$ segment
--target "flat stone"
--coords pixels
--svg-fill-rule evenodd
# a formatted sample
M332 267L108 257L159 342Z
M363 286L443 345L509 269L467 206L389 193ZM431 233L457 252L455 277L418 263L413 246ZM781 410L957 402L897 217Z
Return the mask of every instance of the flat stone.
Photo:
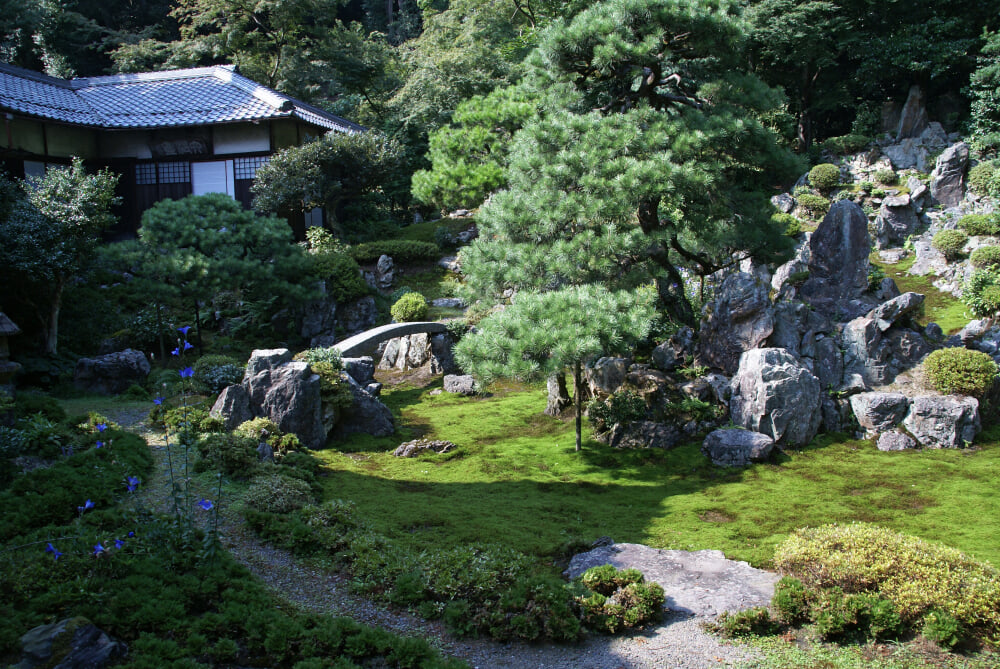
M686 551L657 549L642 545L625 543L602 546L574 556L564 574L570 578L578 577L591 567L610 564L619 569L635 568L642 572L647 581L656 582L664 588L665 596L664 609L681 612L703 618L713 618L725 611L733 612L768 605L773 595L775 583L781 578L777 574L751 567L748 563L730 560L719 550Z

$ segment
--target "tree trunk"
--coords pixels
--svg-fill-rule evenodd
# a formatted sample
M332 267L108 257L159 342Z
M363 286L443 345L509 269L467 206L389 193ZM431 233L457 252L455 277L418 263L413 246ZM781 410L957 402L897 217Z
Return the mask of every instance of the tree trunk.
M167 364L166 351L166 346L162 320L162 309L158 299L155 303L156 319L156 323L158 331L158 338L161 356L160 365L162 368L166 368Z
M674 320L683 325L695 326L694 312L685 294L683 278L670 260L669 251L663 244L656 244L649 252L649 258L666 272L668 276L656 278L656 286L662 308ZM638 221L643 232L652 239L661 226L658 215L658 201L645 201L640 203L637 213Z
M574 366L573 374L574 388L575 416L575 430L576 434L575 451L578 452L582 450L582 375L581 364L578 360Z
M57 279L53 293L52 303L50 309L48 323L45 332L45 340L44 353L51 355L56 355L58 346L58 325L61 307L61 301L64 288L64 281L61 279Z
M547 380L547 405L544 414L551 416L559 416L566 407L570 405L571 401L566 384L566 375L562 372L550 375Z
M199 302L196 298L194 302L195 323L197 335L197 343L199 355L203 355L203 343L201 330Z
M800 151L804 152L810 148L812 140L811 117L811 99L812 79L808 65L803 65L801 74L798 121L797 126L797 140Z

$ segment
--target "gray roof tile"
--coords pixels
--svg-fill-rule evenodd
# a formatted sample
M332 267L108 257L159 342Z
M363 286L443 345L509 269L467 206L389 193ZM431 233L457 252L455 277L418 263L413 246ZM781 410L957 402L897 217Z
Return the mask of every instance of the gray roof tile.
M0 108L32 116L74 124L116 129L177 127L264 120L295 117L313 125L341 132L357 132L365 129L361 126L260 85L234 72L231 67L223 66L64 80L0 63Z

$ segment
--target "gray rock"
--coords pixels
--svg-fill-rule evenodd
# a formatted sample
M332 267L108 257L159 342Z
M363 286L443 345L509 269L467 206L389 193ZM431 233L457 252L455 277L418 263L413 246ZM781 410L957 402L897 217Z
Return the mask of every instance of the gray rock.
M707 435L701 448L701 452L709 458L715 465L740 467L749 465L753 462L762 462L768 458L774 445L774 440L767 435L742 429L717 429Z
M850 397L850 404L859 425L866 430L869 436L889 431L898 426L905 416L909 407L909 399L901 393L893 392L867 392L854 395Z
M394 433L395 429L392 413L383 403L352 379L352 377L344 375L352 395L352 403L339 419L332 431L332 436L341 439L351 434L360 433L369 434L375 436L388 436Z
M273 368L292 360L292 353L286 348L280 348L276 349L255 349L252 353L245 369L244 382L262 372Z
M794 209L796 205L796 202L792 195L786 192L772 197L770 201L774 207L783 213L791 213Z
M918 214L922 212L926 205L925 201L929 193L929 189L921 180L912 176L907 179L907 187L910 192L909 197L915 212Z
M841 341L844 352L844 379L856 374L861 380L865 388L883 385L891 381L894 376L889 366L892 352L889 346L885 345L876 319L868 317L859 317L846 324L842 330Z
M727 277L719 290L718 297L706 306L701 320L699 338L699 358L703 364L721 369L727 375L736 371L742 353L757 347L771 335L774 325L773 311L768 295L768 285L752 275L740 272Z
M610 544L574 556L564 574L568 578L577 578L591 567L610 564L619 569L635 568L642 572L646 580L660 584L667 595L664 605L666 609L685 613L704 618L716 617L725 611L734 612L758 606L767 606L773 596L774 584L781 578L778 574L750 567L747 563L728 560L721 551L713 550L689 551L656 549L636 544Z
M265 441L261 441L258 445L257 450L258 460L261 462L274 462L274 452L270 445Z
M884 277L879 284L878 288L874 291L874 297L878 300L885 302L900 296L900 291L894 279L890 277Z
M417 333L408 336L409 344L405 361L407 368L412 369L418 368L429 362L432 355L430 343L430 337L428 333Z
M387 290L391 288L394 280L394 262L390 256L384 254L379 257L376 266L375 275L376 285L379 290Z
M917 448L917 442L907 435L896 430L892 430L879 435L876 444L879 451L897 451Z
M54 667L60 669L99 669L116 662L127 654L127 647L122 643L113 639L86 618L75 617L62 620L58 622L33 628L21 637L22 659L17 669L33 669L37 667Z
M926 296L913 292L907 292L884 303L870 312L866 317L874 319L879 330L885 331L903 317L912 313L923 305Z
M476 226L472 226L466 230L459 232L456 236L457 242L464 245L468 244L478 237L478 230Z
M586 367L585 376L592 395L609 395L619 389L625 381L629 366L629 360L625 358L613 357L602 357Z
M723 405L727 405L731 396L731 379L721 374L715 373L710 373L702 377L712 390L712 399L718 404Z
M457 256L447 256L440 259L437 264L441 267L452 272L460 272L461 266Z
M74 386L85 391L109 395L118 394L127 390L133 384L140 385L144 383L150 371L150 364L142 352L131 349L90 358L79 358L74 371Z
M684 364L686 358L694 353L694 332L690 327L684 326L670 336L668 340L658 345L652 352L651 359L653 366L662 371L669 372Z
M968 347L989 331L990 327L989 321L984 319L980 319L971 321L957 333L963 345Z
M306 362L292 361L285 362L268 369L262 369L250 377L245 377L244 384L250 397L251 408L255 415L268 417L284 432L295 433L306 448L321 449L326 443L327 431L324 425L320 391L320 377L313 373Z
M883 249L902 245L917 229L919 221L909 196L905 194L897 197L886 197L883 201L874 225L876 236L876 249Z
M474 395L477 390L476 384L472 375L456 375L450 374L444 376L444 391L467 396Z
M818 379L822 389L839 389L842 385L844 374L844 366L843 355L837 342L833 337L823 335L816 338L814 343L815 357L815 370L814 374Z
M884 147L883 151L890 161L893 168L899 170L916 168L921 171L925 171L930 153L929 149L922 144L919 138L905 138L894 144Z
M841 200L834 203L815 232L810 237L809 279L802 286L801 293L807 302L832 312L837 303L858 297L868 289L869 258L871 247L867 217L859 205L848 200Z
M853 424L853 415L851 409L850 402L844 398L835 398L825 394L822 399L822 417L821 426L824 431L830 433L841 433L851 431Z
M434 299L431 303L432 306L442 308L449 308L462 309L467 306L464 300L457 298L450 298L447 297L441 298Z
M429 452L439 454L447 453L456 448L456 445L451 441L418 439L400 444L393 453L394 457L410 458L415 457Z
M364 386L365 391L374 397L380 397L383 384L378 382L370 382Z
M794 276L801 276L808 271L808 264L797 258L789 261L779 266L772 275L771 286L774 291L781 291L784 286L789 285L789 280Z
M935 168L931 175L930 191L933 198L938 202L948 207L957 206L964 197L965 185L965 171L968 165L969 155L969 147L963 141L949 147L938 157Z
M902 109L896 132L897 139L920 137L928 126L929 120L925 104L925 96L919 85L912 85Z
M369 295L341 306L338 318L340 325L347 334L354 334L374 327L377 321L378 313L374 298Z
M332 297L326 296L306 303L302 308L299 332L302 338L310 341L310 346L318 346L320 338L329 337L335 334L337 323L338 304ZM325 296L326 288L325 282L319 282L320 289Z
M454 359L453 350L455 340L449 333L439 333L432 336L430 340L431 348L430 371L434 374L448 374L453 373L459 369Z
M375 365L372 357L368 356L353 358L342 358L342 369L359 383L363 385L372 381L374 377Z
M940 326L934 322L929 322L925 328L923 334L926 339L935 342L941 342L944 338L944 333Z
M595 437L599 440L614 448L622 448L635 449L650 448L669 449L677 445L683 436L681 431L673 424L661 423L650 421L634 421L627 424L616 424L608 431Z
M559 416L571 403L566 384L566 378L564 374L553 374L547 377L547 405L544 414L551 416Z
M819 380L791 354L783 349L758 349L748 351L741 356L738 370L731 383L730 415L734 424L772 437L777 445L795 447L807 445L817 433L821 419L821 390Z
M931 448L961 448L972 442L981 428L977 400L971 397L957 396L919 396L912 399L909 411L903 421L903 426L921 445Z
M896 248L894 249L888 249L879 251L880 259L884 262L891 264L895 264L901 261L909 255L908 251L903 248Z
M250 403L250 396L243 385L230 385L222 391L210 411L210 416L222 418L225 431L232 431L241 424L252 419L254 415Z

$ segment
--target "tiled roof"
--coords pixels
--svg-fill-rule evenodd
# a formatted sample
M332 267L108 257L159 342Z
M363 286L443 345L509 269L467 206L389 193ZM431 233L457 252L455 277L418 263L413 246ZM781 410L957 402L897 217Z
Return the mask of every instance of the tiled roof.
M60 79L0 63L0 108L32 116L73 124L113 129L177 127L252 121L294 117L313 125L341 132L362 132L363 127L265 87L238 74L230 66L220 66L156 72L71 79Z

